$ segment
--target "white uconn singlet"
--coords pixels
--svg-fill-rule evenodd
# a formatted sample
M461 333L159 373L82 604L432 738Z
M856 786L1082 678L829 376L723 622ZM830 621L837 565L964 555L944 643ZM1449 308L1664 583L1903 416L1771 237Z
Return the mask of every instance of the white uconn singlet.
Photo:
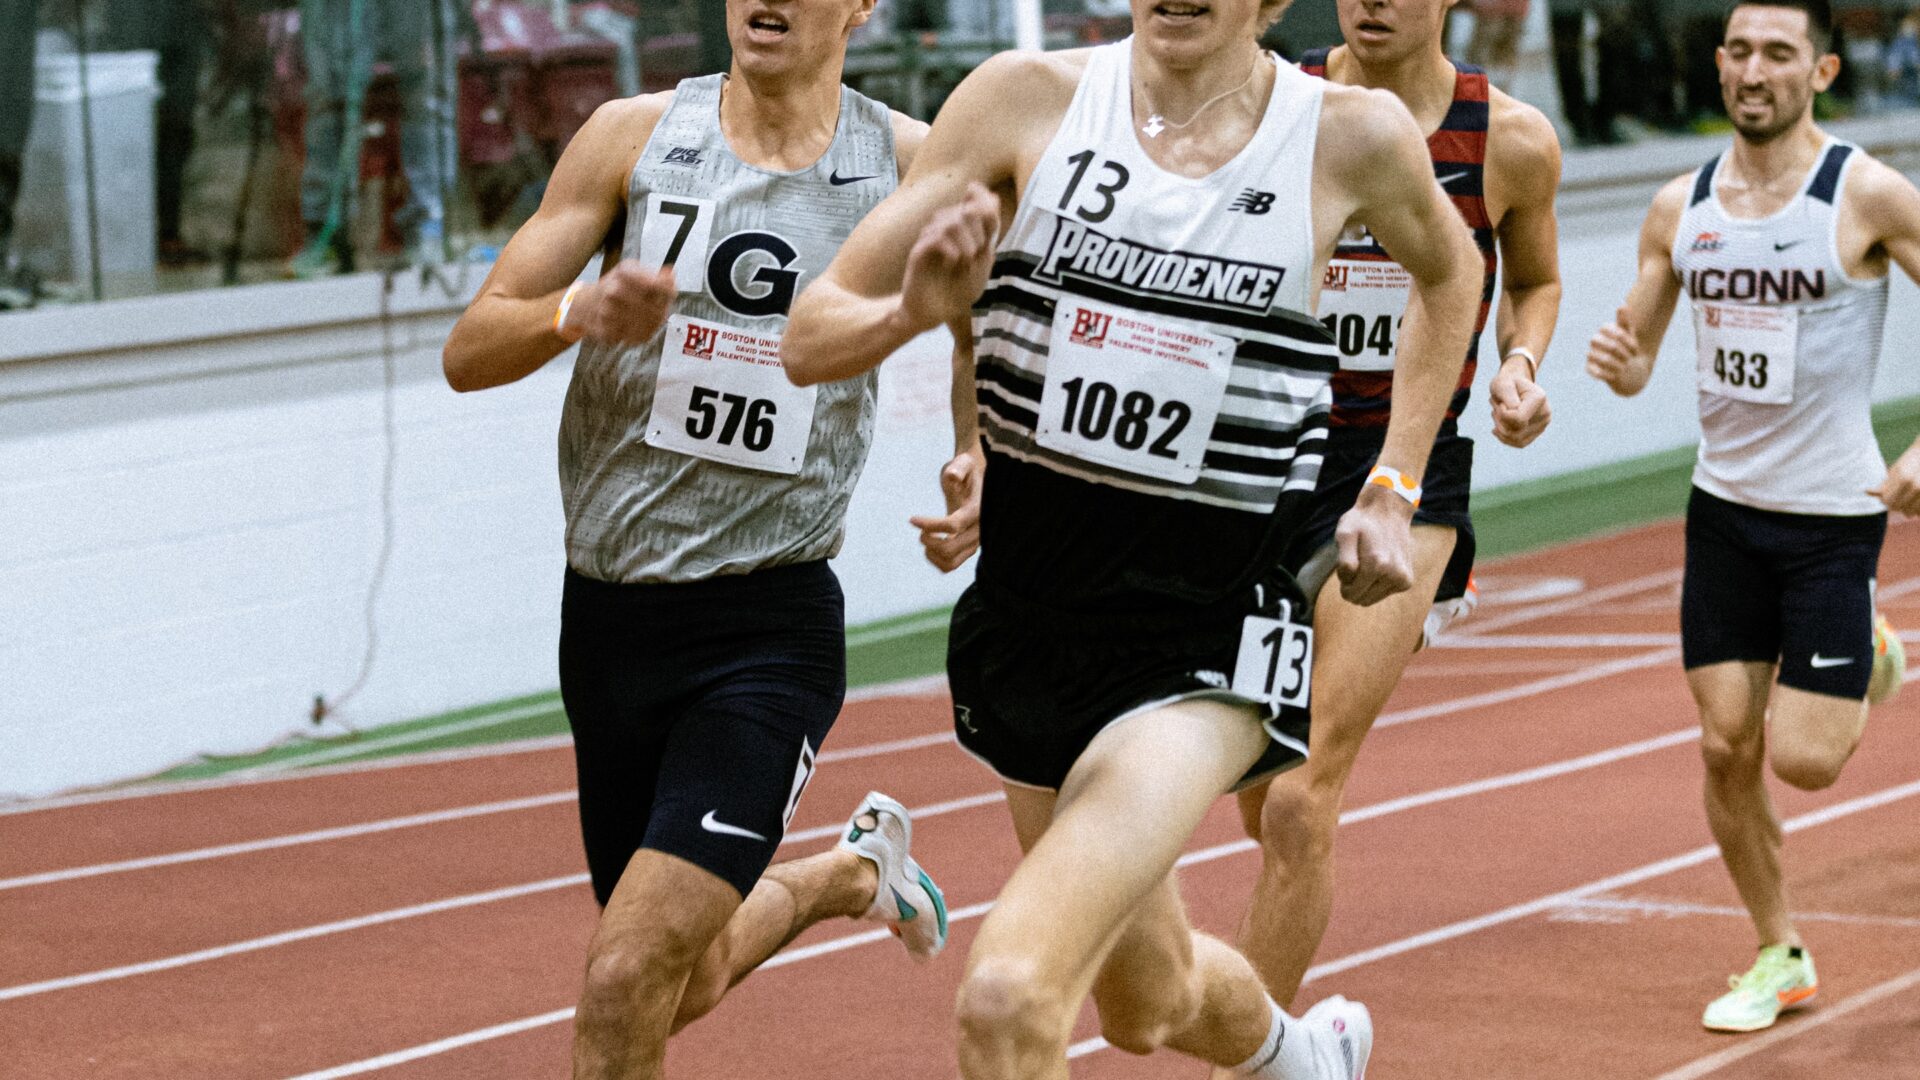
M1132 41L1094 48L1062 125L1029 179L974 317L981 426L988 454L980 579L1037 601L1079 610L1140 605L1142 594L1202 603L1228 595L1278 527L1314 489L1322 454L1335 351L1310 309L1315 253L1310 192L1324 82L1278 64L1271 97L1257 131L1242 152L1203 179L1182 178L1154 164L1140 144L1130 106Z
M1694 306L1702 439L1693 483L1711 495L1754 508L1800 514L1852 516L1881 513L1886 507L1864 491L1884 480L1886 469L1871 427L1870 406L1888 302L1888 279L1859 280L1848 276L1837 252L1838 206L1846 177L1861 151L1851 144L1830 140L1799 193L1781 211L1761 219L1730 217L1713 190L1719 157L1701 169L1676 233L1671 262Z

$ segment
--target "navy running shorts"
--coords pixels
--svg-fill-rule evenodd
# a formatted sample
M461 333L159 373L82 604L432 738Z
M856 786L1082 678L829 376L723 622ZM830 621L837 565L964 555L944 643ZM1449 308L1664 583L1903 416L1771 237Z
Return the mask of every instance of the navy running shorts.
M813 562L686 583L613 585L568 570L564 586L560 651L561 694L574 736L583 840L595 894L604 907L633 854L643 848L677 856L729 882L744 898L772 860L845 696L844 599L837 579L825 562Z
M977 582L960 597L953 614L948 649L948 676L954 702L956 734L961 747L1008 783L1057 792L1081 754L1105 727L1147 708L1199 697L1254 704L1227 689L1237 657L1244 610L1235 610L1189 619L1068 615L1039 607L1000 589ZM1235 788L1247 787L1303 762L1308 741L1307 709L1284 708L1277 713L1263 705L1260 715L1271 737L1265 752Z
M1456 433L1443 433L1435 442L1422 484L1422 500L1413 517L1413 523L1455 528L1457 538L1452 555L1436 591L1435 602L1457 599L1465 594L1474 563L1476 544L1470 513L1470 494L1474 444L1471 439ZM1373 430L1332 429L1311 507L1282 563L1289 571L1298 574L1316 554L1334 543L1339 520L1352 508L1379 456L1384 436Z
M1887 526L1887 515L1833 516L1795 514L1758 509L1728 501L1695 488L1690 495L1686 523L1686 553L1681 605L1683 664L1688 669L1732 661L1779 664L1778 683L1808 692L1852 699L1865 698L1873 664L1873 608L1877 564Z

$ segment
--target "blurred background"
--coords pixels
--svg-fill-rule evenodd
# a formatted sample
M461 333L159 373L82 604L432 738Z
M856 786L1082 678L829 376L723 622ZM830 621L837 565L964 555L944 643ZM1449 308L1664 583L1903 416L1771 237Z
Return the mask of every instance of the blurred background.
M0 309L333 273L365 267L488 259L536 205L552 163L593 108L610 98L661 89L728 65L723 4L696 0L220 0L0 0ZM1555 117L1570 144L1601 145L1718 126L1722 116L1712 58L1723 0L1463 0L1449 27L1452 53L1491 68L1502 85ZM846 82L912 115L930 120L953 86L988 54L1017 44L1015 0L885 0L853 42ZM1903 0L1841 0L1842 79L1820 107L1828 118L1920 106L1920 7ZM1043 0L1039 35L1048 49L1112 40L1128 32L1126 0ZM1266 42L1286 57L1339 39L1332 0L1299 0Z

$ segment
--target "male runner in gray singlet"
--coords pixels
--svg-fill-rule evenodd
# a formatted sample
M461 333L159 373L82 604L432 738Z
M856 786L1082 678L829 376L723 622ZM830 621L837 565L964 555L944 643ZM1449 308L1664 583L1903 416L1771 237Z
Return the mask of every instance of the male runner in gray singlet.
M941 893L909 855L910 823L901 805L875 792L857 808L836 850L769 868L845 692L844 608L839 585L825 561L839 550L847 501L872 439L876 387L872 377L818 389L790 385L777 356L788 307L802 281L822 272L855 224L895 187L927 129L840 85L847 36L872 14L873 0L733 0L727 6L732 72L602 107L568 147L540 210L514 238L445 348L448 380L463 391L515 381L581 339L559 441L569 560L561 620L560 685L575 737L582 827L596 895L604 907L576 1020L575 1077L659 1077L668 1034L711 1009L729 988L813 922L839 914L885 921L920 960L944 945L948 923ZM949 570L972 553L978 486L971 411L957 418L956 457L943 474L950 516L920 522L929 559ZM569 284L604 246L604 273L594 285ZM954 358L969 379L972 356L963 330Z

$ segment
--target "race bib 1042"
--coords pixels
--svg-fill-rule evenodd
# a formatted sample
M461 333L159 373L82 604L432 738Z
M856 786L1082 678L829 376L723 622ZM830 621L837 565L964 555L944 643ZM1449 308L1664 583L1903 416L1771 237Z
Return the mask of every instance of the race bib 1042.
M787 378L779 358L779 338L676 314L667 321L653 405L644 442L654 446L718 462L780 474L797 474L803 465L811 433L818 387L795 387Z
M1235 346L1234 340L1188 323L1066 296L1057 303L1036 435L1037 443L1052 450L1133 473L1184 484L1198 480L1207 445L1226 393Z
M1788 404L1793 400L1799 309L1698 302L1695 306L1695 326L1698 355L1698 381L1701 389L1728 398L1762 404Z
M1347 371L1391 371L1394 367L1400 325L1411 296L1412 277L1409 271L1394 262L1336 259L1331 261L1323 281L1319 306L1320 321L1327 327L1340 352L1340 366Z

